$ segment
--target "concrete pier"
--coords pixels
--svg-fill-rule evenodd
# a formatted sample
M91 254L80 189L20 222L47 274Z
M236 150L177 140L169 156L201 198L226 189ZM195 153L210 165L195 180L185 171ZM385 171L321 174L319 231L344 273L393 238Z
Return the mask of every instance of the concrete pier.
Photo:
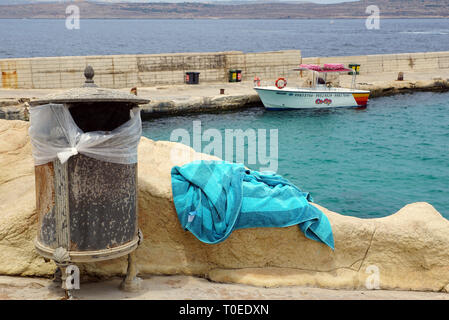
M98 85L106 87L115 87L128 91L133 87L137 87L139 96L151 99L151 103L143 106L142 115L148 117L195 112L206 112L244 108L257 106L262 107L261 101L253 88L253 76L261 77L262 85L273 85L278 76L287 78L289 86L303 86L309 78L305 71L301 77L299 72L291 71L301 63L315 63L319 64L335 62L344 64L357 63L361 64L360 74L357 78L357 88L371 91L370 98L421 91L445 92L449 90L449 52L378 55L344 57L302 58L299 50L286 51L246 54L240 52L127 56L75 57L20 59L0 60L0 65L2 72L2 85L0 89L0 118L13 119L27 119L27 102L69 87L78 87L82 82L82 71L77 72L78 68L84 67L86 63L93 64L96 72L95 80ZM200 71L200 84L196 85L183 84L183 78L186 68ZM242 70L243 82L228 82L228 72L230 68ZM343 87L351 87L352 75L340 75L336 82ZM63 62L68 64L77 62L79 66L63 70ZM399 71L405 76L403 81L397 81ZM27 68L21 70L28 62L33 72L29 73ZM49 62L59 61L54 70ZM111 69L109 65L110 61L115 67ZM161 71L163 67L172 71ZM223 88L224 94L219 93ZM36 69L39 64L42 68Z

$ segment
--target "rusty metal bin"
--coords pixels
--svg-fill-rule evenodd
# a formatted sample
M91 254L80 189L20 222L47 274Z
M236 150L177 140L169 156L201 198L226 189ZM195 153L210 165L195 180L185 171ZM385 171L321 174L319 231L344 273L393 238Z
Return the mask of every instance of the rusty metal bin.
M67 265L80 262L92 262L110 259L129 254L136 249L141 239L138 227L137 194L137 145L136 147L135 163L116 163L103 160L95 154L74 151L65 163L58 159L35 166L36 196L36 206L38 218L38 232L35 242L35 246L40 255L55 261L62 271ZM103 132L105 137L131 119L131 110L135 110L138 105L150 102L134 95L111 89L98 88L93 82L94 72L90 65L85 69L86 82L82 88L74 89L31 102L31 114L34 108L58 108L70 115L77 127L84 133ZM31 133L34 126L43 124L35 124L31 115L30 133L33 147L33 156L39 143L33 140ZM133 280L137 274L127 274L127 280ZM141 131L140 113L136 113L139 127ZM59 128L48 128L49 132L61 130ZM137 144L141 137L136 135L134 142ZM61 122L61 116L56 116L57 123ZM130 266L128 271L134 267Z

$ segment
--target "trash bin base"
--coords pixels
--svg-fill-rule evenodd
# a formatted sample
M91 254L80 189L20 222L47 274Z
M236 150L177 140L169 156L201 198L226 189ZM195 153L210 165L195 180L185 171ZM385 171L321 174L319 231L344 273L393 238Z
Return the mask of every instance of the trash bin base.
M70 258L70 262L76 263L79 262L93 262L112 259L120 257L129 254L137 248L139 244L140 238L137 236L135 239L127 243L117 247L108 249L92 251L68 251ZM54 260L54 253L56 249L53 249L44 245L36 238L34 242L35 247L38 253L44 257L50 259Z

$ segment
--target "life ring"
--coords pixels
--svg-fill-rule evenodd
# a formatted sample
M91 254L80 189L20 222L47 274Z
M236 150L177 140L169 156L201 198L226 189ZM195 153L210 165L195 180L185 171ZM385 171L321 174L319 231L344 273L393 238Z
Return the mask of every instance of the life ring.
M287 83L286 79L282 77L281 77L276 80L275 85L278 89L282 89L286 87ZM281 81L281 85L280 83Z

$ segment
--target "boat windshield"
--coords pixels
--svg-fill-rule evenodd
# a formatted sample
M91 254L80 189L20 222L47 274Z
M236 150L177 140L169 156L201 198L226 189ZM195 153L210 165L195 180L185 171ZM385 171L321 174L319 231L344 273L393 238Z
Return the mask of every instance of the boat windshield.
M326 86L327 73L351 73L353 77L351 85L351 89L355 88L355 84L356 74L355 70L351 68L347 68L342 64L337 64L333 63L331 64L324 64L323 66L312 64L302 64L297 68L292 69L295 71L312 71L313 76L312 83L312 87L319 87ZM324 73L324 79L320 76L318 76L318 73Z

